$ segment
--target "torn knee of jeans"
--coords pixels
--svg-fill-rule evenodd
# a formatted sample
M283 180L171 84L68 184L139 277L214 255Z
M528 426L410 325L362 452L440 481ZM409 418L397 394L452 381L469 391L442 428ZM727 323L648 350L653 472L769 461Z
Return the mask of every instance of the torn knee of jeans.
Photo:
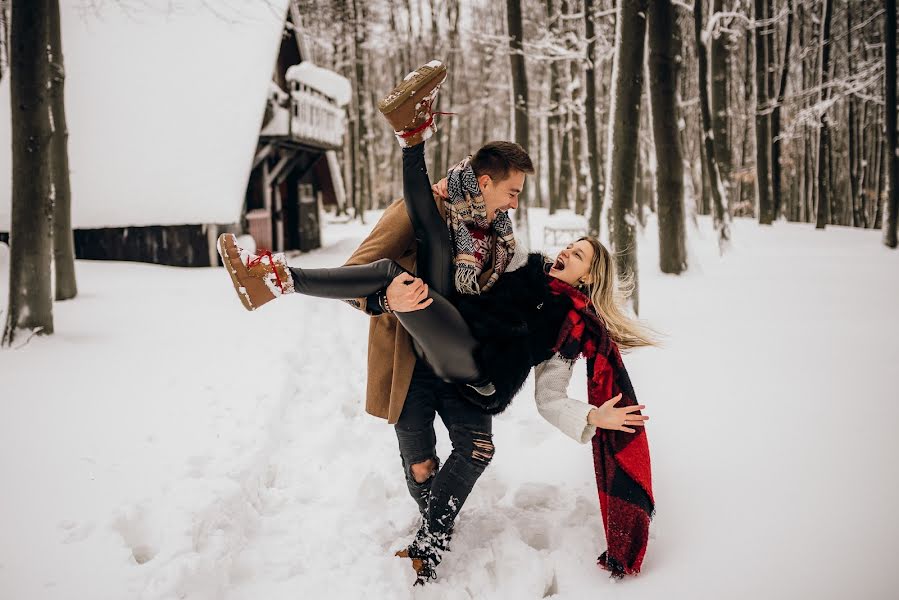
M492 434L481 432L472 432L472 459L485 465L489 463L493 457L495 448L492 442Z
M434 458L430 458L422 462L413 464L410 466L410 473L414 481L420 484L425 482L436 474L438 467L438 461Z

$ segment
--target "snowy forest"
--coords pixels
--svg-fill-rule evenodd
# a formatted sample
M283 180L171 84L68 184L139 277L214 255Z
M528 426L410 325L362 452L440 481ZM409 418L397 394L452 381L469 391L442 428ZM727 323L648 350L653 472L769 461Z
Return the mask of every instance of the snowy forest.
M450 76L440 109L457 113L444 119L438 142L430 148L432 169L438 173L489 139L514 139L530 150L539 166L538 183L527 188L527 206L570 209L589 216L593 234L603 230L605 213L616 248L632 248L634 217L642 223L647 211L658 212L662 272L675 273L687 268L683 247L683 218L714 214L722 240L726 238L729 217L750 217L765 225L777 220L881 229L887 246L896 247L896 184L896 115L895 3L855 0L718 0L690 3L677 0L556 0L363 2L352 0L302 2L317 59L352 79L357 94L349 110L352 126L344 148L346 176L357 212L386 205L400 190L398 150L388 130L373 124L373 100L395 77L434 56L448 63Z

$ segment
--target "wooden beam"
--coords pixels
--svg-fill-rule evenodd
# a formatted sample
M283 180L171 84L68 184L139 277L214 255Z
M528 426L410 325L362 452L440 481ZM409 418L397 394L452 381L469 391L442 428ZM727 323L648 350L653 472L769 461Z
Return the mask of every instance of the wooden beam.
M257 168L260 163L271 154L274 149L274 145L270 143L263 147L258 150L254 158L252 169Z
M296 150L287 150L276 165L267 174L265 180L266 186L270 186L278 180L280 176L285 170L294 160L297 155Z

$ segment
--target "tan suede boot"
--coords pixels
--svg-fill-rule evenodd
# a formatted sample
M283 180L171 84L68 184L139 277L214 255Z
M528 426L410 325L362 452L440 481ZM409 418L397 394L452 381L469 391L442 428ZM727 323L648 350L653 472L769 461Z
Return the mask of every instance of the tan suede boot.
M408 147L416 145L430 138L437 130L433 115L449 113L436 113L431 109L435 103L439 89L447 74L446 66L439 61L434 60L412 72L385 97L379 102L378 107L390 123L401 146Z
M229 275L240 300L246 309L251 311L284 294L294 292L293 279L287 265L286 258L282 253L273 254L267 251L258 257L237 245L234 234L221 234L218 239L217 247L225 268Z
M423 585L429 580L435 577L433 570L422 558L411 558L408 549L403 549L396 552L394 556L406 559L411 559L411 565L416 574L416 580L414 585Z

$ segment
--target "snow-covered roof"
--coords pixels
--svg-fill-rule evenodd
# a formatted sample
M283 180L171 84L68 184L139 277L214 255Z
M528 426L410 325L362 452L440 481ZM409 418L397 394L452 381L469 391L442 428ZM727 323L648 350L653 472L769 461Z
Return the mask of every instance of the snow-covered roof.
M306 61L288 68L286 74L286 80L302 83L322 93L335 101L340 106L345 106L351 100L352 88L350 82L344 77L332 71L325 69Z
M127 11L115 3L99 3L99 8L86 9L89 3L61 2L63 43L66 71L66 107L69 132L73 225L78 228L203 223L232 223L238 221L284 26L288 0L225 4L175 3L165 0L144 0L138 9L131 7ZM0 231L9 229L11 154L9 76L0 83L0 182Z

